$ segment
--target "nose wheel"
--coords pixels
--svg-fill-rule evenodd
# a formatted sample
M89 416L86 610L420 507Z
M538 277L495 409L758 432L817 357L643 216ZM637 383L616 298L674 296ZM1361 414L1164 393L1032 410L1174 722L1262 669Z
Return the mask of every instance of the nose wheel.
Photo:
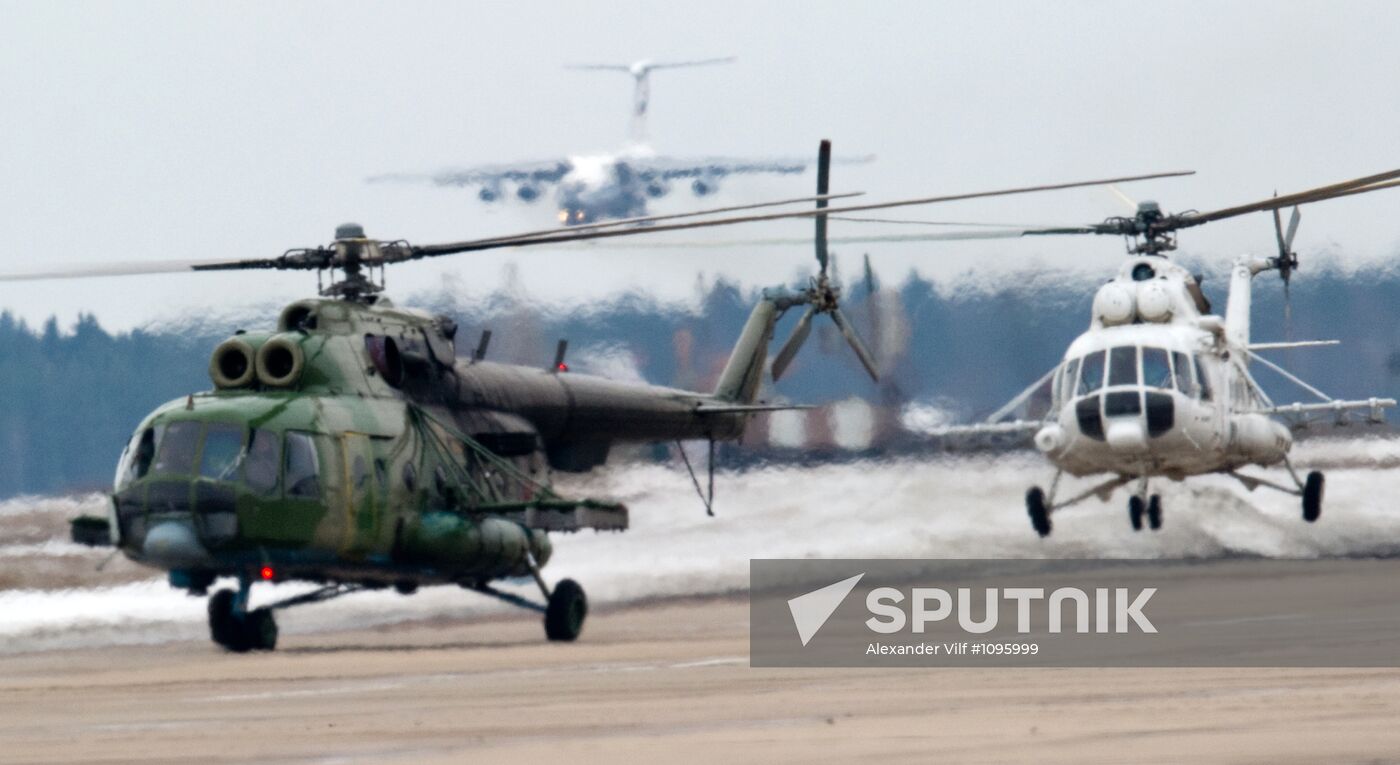
M1128 508L1130 521L1134 531L1142 531L1145 525L1151 530L1159 530L1162 525L1162 509L1160 495L1152 494L1145 503L1141 496L1135 495L1129 498Z

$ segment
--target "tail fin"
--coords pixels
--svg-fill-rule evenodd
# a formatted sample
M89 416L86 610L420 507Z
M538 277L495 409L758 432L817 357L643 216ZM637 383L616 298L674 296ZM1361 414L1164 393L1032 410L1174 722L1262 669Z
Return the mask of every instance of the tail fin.
M768 348L773 336L778 313L775 301L765 297L755 305L724 368L714 393L717 399L745 404L752 403L756 399L766 361Z
M1247 348L1250 342L1250 319L1252 299L1252 280L1255 274L1276 267L1267 259L1243 256L1236 261L1232 269L1225 319L1226 337L1231 344Z

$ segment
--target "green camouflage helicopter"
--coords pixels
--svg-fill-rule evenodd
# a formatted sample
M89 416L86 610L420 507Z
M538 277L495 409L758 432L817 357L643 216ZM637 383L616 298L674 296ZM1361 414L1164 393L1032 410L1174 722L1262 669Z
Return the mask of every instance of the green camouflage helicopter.
M550 470L581 471L603 463L613 443L708 439L738 439L752 413L781 408L756 399L777 318L790 308L805 306L805 313L777 359L786 367L819 313L829 314L873 377L875 362L839 309L839 289L827 279L826 214L1152 178L1163 174L835 208L827 191L829 144L823 142L816 197L430 246L369 239L358 224L342 225L330 246L290 251L275 259L103 267L84 271L6 276L4 280L195 270L261 269L312 270L334 277L319 297L287 305L272 332L238 332L214 348L208 368L214 388L166 403L141 421L119 461L108 517L75 519L72 535L83 543L114 546L131 560L168 571L171 585L204 596L220 577L236 579L236 589L217 589L207 601L212 640L230 651L272 650L278 638L273 611L367 589L393 587L407 595L423 585L452 584L542 612L549 640L571 641L579 636L588 608L583 588L567 578L550 587L540 572L551 556L550 531L627 529L628 508L606 500L565 498L551 490ZM457 356L455 324L448 318L394 306L383 294L383 267L408 260L503 247L549 244L788 217L815 217L819 274L805 289L766 289L748 319L713 392L703 393L615 381L567 372L562 340L553 366L536 368L485 361L489 332L469 357ZM318 583L319 589L256 608L250 606L251 587L257 581ZM660 220L816 200L817 209L661 224ZM493 581L529 576L538 584L540 603L496 588Z

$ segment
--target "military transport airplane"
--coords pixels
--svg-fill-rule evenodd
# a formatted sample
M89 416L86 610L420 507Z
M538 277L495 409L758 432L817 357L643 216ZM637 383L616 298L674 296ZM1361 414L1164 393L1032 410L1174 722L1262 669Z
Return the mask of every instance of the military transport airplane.
M560 224L571 225L646 216L649 201L669 196L675 186L686 186L696 198L712 195L729 177L743 175L799 175L812 165L810 158L672 157L657 154L645 140L645 121L650 101L650 74L655 71L734 62L732 57L688 61L666 62L639 61L631 64L601 64L573 65L568 69L624 72L634 79L634 87L630 142L620 150L611 153L573 155L562 158L446 169L432 174L392 173L371 177L370 181L419 181L441 186L476 189L479 200L487 204L512 198L524 203L535 203L552 191ZM842 162L868 162L872 157L853 157Z

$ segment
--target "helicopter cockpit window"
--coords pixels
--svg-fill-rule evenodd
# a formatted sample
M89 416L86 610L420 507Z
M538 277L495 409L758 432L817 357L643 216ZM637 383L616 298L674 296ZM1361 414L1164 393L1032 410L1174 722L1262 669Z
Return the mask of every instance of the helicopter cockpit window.
M201 429L201 423L186 421L172 423L167 426L156 451L156 456L151 469L152 474L167 475L165 474L186 475L193 473L195 455Z
M1109 353L1108 385L1112 386L1123 385L1137 385L1138 379L1137 346L1121 346L1112 349Z
M1172 356L1175 372L1176 388L1189 396L1196 396L1196 387L1193 380L1190 358L1186 353L1173 352Z
M1173 377L1168 354L1164 349L1150 347L1143 347L1142 352L1142 362L1143 382L1146 387L1160 388L1169 390L1173 388Z
M1095 351L1083 357L1078 386L1078 395L1085 395L1093 392L1102 387L1105 368L1105 351Z
M285 460L285 487L286 495L292 497L318 497L321 492L319 477L319 463L314 438L308 433L289 431L286 435Z
M251 433L246 457L244 461L244 478L247 485L255 491L264 494L271 494L276 489L281 462L281 434L269 430L255 429Z
M117 475L116 490L120 491L125 488L133 481L144 477L150 469L156 450L157 428L147 428L134 437L124 452Z
M1210 401L1212 397L1212 391L1204 370L1204 365L1200 363L1200 359L1197 357L1195 365L1196 377L1199 387L1199 396L1202 401Z
M243 428L237 425L216 423L208 425L205 434L200 473L202 477L220 481L229 480L236 476L243 447Z
M1061 403L1075 395L1080 359L1076 358L1065 363L1062 368L1061 375L1056 386L1054 398L1057 403Z

